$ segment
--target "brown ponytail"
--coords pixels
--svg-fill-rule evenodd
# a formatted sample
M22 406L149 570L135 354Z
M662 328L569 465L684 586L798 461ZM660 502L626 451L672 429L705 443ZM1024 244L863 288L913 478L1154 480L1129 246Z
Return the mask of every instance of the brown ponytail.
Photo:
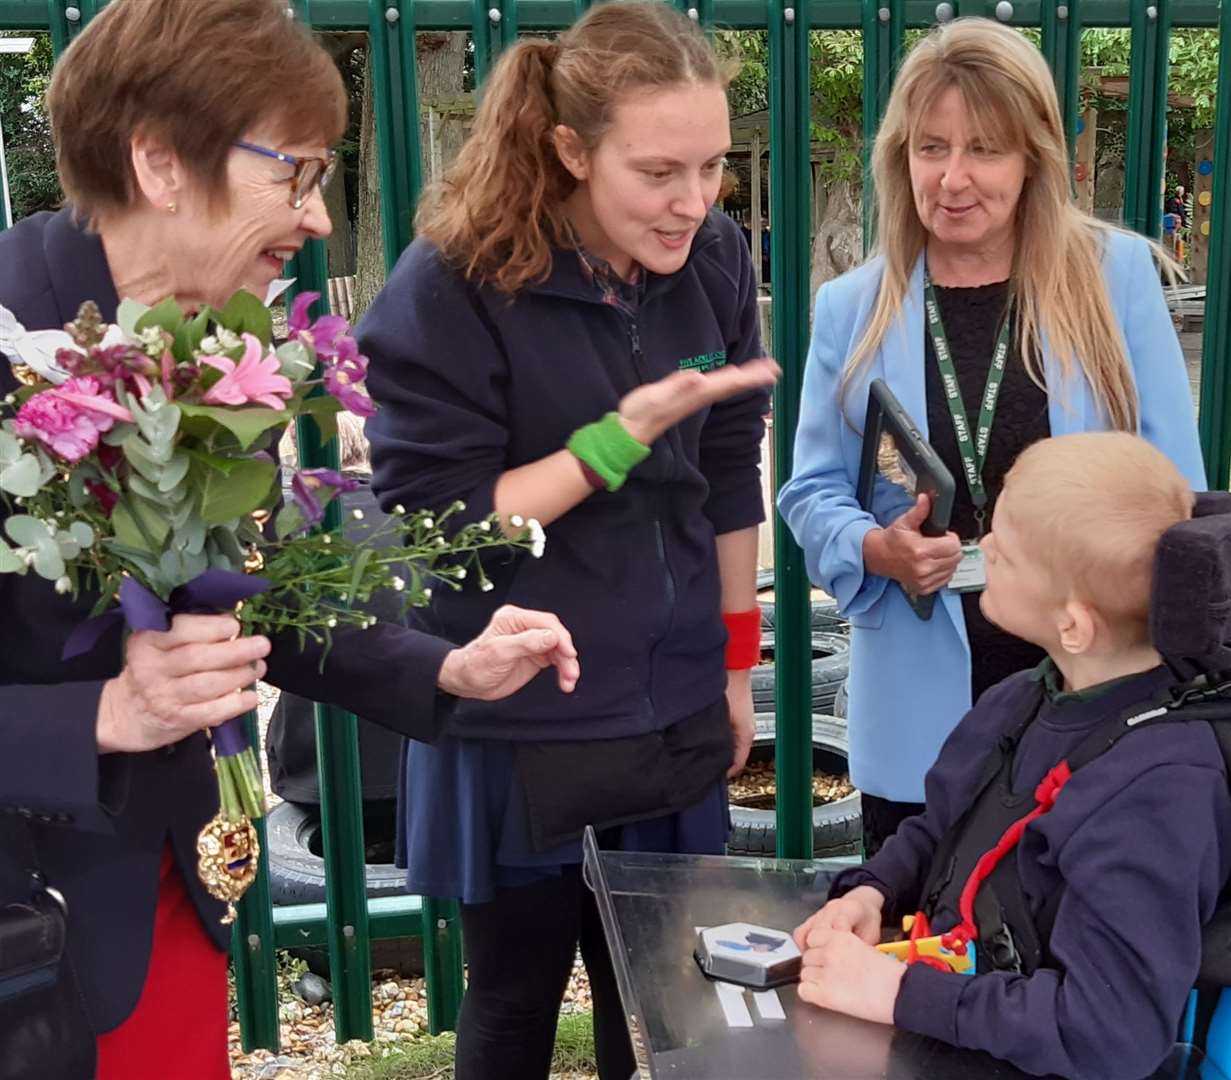
M711 80L725 87L729 80L705 36L689 18L659 0L627 0L595 6L556 41L521 39L504 53L486 82L473 131L440 182L426 191L417 216L416 228L473 282L488 283L508 294L547 276L552 266L552 249L569 245L563 205L576 183L559 160L552 140L555 127L562 124L574 130L587 148L593 149L609 126L619 97L631 89Z

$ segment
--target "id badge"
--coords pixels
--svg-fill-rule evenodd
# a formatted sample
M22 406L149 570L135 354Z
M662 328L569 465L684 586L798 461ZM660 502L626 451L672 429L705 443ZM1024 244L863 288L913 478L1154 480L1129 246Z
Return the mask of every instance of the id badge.
M977 543L969 543L962 546L960 563L948 586L950 590L960 593L980 591L986 587L986 577L984 553Z

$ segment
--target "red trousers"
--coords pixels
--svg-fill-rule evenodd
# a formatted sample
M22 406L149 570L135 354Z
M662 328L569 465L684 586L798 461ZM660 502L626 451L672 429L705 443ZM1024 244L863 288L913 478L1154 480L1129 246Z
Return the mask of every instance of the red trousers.
M142 992L134 1012L117 1028L97 1039L98 1062L95 1080L231 1080L227 1040L228 1016L226 954L219 952L204 930L168 846L163 852L151 958Z

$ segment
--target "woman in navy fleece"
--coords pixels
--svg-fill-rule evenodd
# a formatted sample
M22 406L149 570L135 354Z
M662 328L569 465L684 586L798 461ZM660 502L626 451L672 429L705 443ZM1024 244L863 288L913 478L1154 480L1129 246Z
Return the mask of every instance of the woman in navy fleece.
M587 674L568 698L541 678L506 702L458 702L444 738L408 749L404 839L411 891L460 899L469 982L459 1021L456 1073L460 1080L547 1077L559 1006L579 943L592 983L600 1076L627 1080L634 1061L597 912L579 873L581 829L593 823L604 846L633 850L721 853L728 830L725 776L745 760L754 729L748 669L756 659L755 534L763 513L758 469L763 417L777 366L760 357L755 283L749 249L734 221L713 213L730 139L724 75L704 35L688 18L659 2L596 6L556 42L523 39L506 52L486 85L474 131L455 164L419 210L418 234L360 327L363 350L371 359L368 387L381 408L369 425L375 490L385 511L464 502L467 521L495 512L511 531L533 518L548 526L545 556L502 556L488 562L492 589L437 590L427 621L445 638L469 638L501 604L546 605L570 625Z

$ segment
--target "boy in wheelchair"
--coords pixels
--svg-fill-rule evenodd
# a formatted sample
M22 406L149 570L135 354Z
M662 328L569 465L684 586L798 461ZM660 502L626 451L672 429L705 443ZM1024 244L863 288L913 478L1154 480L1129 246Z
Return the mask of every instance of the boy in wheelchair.
M984 547L987 575L982 611L1003 628L1045 648L1050 659L989 689L948 738L926 781L926 812L908 820L873 859L836 877L825 906L794 932L804 956L799 995L814 1004L990 1053L1030 1073L1129 1080L1148 1076L1169 1052L1203 959L1203 935L1231 873L1231 794L1221 741L1231 745L1231 495L1202 495L1197 501L1169 460L1142 440L1126 434L1084 434L1044 440L1025 451L1007 476ZM915 944L905 965L875 946L908 915ZM935 954L975 962L963 975Z

